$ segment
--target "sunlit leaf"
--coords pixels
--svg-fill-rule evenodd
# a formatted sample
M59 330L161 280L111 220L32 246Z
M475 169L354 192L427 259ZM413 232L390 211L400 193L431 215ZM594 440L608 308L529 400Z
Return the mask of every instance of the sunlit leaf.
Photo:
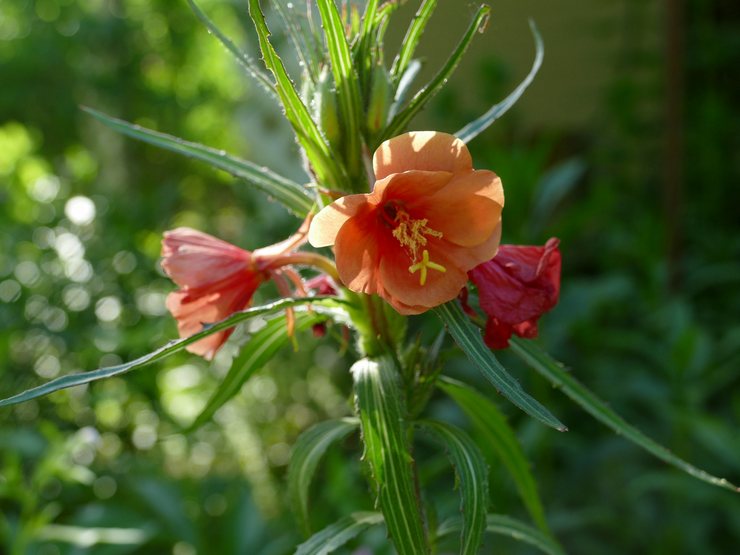
M250 76L256 80L258 84L272 96L277 98L277 94L274 86L268 75L258 66L256 61L237 47L215 24L201 9L194 0L187 0L193 12L198 18L207 28L237 60L245 69Z
M529 415L560 431L565 431L568 429L542 405L523 390L520 384L503 367L483 341L480 332L463 312L458 302L454 300L438 307L433 310L443 321L454 340L465 354L501 394Z
M465 143L469 142L486 129L513 106L533 81L541 66L544 55L544 45L540 34L534 22L530 20L530 28L535 40L536 52L534 61L529 73L513 92L502 101L494 105L484 114L458 131L455 135Z
M403 40L401 48L392 65L390 72L395 81L399 81L406 71L414 55L416 48L426 26L437 4L437 0L424 0L415 15L411 23Z
M228 329L251 318L277 313L287 308L301 304L329 302L333 307L338 301L334 298L311 297L313 298L286 298L267 305L252 308L235 313L221 321L205 326L203 330L189 337L171 341L156 350L129 362L92 371L66 375L6 399L0 400L0 407L16 404L46 395L62 389L89 383L102 379L120 375L162 359L180 351L191 344L214 333Z
M545 518L543 506L538 493L536 483L520 445L504 416L491 401L466 384L443 376L438 383L439 387L457 403L481 433L485 441L485 447L491 447L513 478L519 493L533 520L543 532L550 533Z
M286 117L291 124L298 139L322 184L331 188L342 189L346 184L346 176L343 168L335 156L294 86L281 59L269 41L270 33L268 28L258 0L249 0L249 13L256 28L263 57L266 66L274 75L276 82L276 89L284 108Z
M444 446L446 452L454 467L460 490L462 519L460 555L473 555L477 554L481 544L486 523L485 519L488 506L488 469L485 460L478 447L467 434L460 429L444 422L424 420L418 423L419 427L431 435Z
M432 80L415 95L406 107L399 111L384 132L382 140L395 136L402 132L413 118L426 104L447 82L459 63L476 34L484 30L491 9L485 5L480 5L472 21L465 34L446 63Z
M429 552L419 502L416 496L412 471L412 461L408 441L408 430L398 374L392 362L387 357L376 360L362 359L352 366L357 409L360 416L365 458L370 467L378 501L384 517L389 534L399 555L421 555Z
M193 158L200 160L225 171L252 184L268 195L272 197L296 215L303 217L310 211L314 203L308 189L297 183L275 173L268 169L218 150L139 126L107 115L91 108L83 107L82 109L109 127L123 134L150 144Z
M595 418L616 432L644 449L661 460L677 468L698 479L713 485L736 492L740 492L739 488L725 479L716 477L694 466L680 458L626 422L594 394L564 370L561 364L553 359L533 342L513 337L510 342L511 350L521 358L532 368L544 376L554 385Z
M361 118L363 111L358 79L353 66L352 56L340 15L333 0L317 0L318 9L322 20L335 83L340 115L343 145L346 151L345 156L348 164L352 164L348 169L354 181L364 174L361 162Z
M531 545L549 555L565 555L564 551L552 539L535 528L516 519L504 515L490 514L486 518L486 532L502 535ZM440 525L437 534L437 538L442 538L451 534L456 533L462 529L463 523L459 516L446 521Z
M229 371L212 395L204 408L188 429L188 434L209 420L218 409L240 391L245 382L257 371L263 367L290 339L285 316L280 316L271 320L262 328L251 335L247 343L241 347L239 354L233 360ZM325 315L314 312L303 311L295 313L294 331L298 332L327 319Z
M365 530L383 522L383 515L375 512L356 512L339 520L318 532L297 548L294 555L325 555L332 552L341 547Z
M294 512L305 535L310 534L309 502L309 489L317 466L329 446L345 437L359 426L359 420L355 418L344 418L319 423L301 434L293 447L288 470L288 491Z

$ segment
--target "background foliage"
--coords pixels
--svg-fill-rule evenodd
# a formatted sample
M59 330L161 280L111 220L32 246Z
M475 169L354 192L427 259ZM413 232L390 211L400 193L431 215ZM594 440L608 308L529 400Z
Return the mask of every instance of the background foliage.
M526 16L536 16L547 46L546 70L517 108L470 145L477 165L499 172L507 189L505 243L541 243L552 234L562 239L564 276L561 303L541 324L544 345L624 416L682 456L716 474L739 481L740 364L740 237L737 220L740 139L736 129L740 92L731 72L738 62L738 9L729 1L691 0L684 5L682 26L671 28L674 4L624 0L606 16L593 19L573 1L573 20L558 28L547 10L527 5L494 11L490 30L456 80L412 126L453 131L507 93L526 71L506 49L530 54ZM296 223L284 211L202 164L115 135L77 109L81 104L234 153L301 180L300 164L286 124L264 93L253 87L182 1L23 0L0 5L0 388L2 397L58 375L131 359L162 344L177 333L162 304L172 284L156 269L161 231L183 224L198 228L250 249L282 238ZM298 540L297 526L286 508L285 469L295 436L317 420L348 415L349 358L332 342L304 333L297 353L286 348L208 425L189 435L181 434L226 370L234 350L222 352L212 365L185 354L120 379L64 392L0 412L0 544L7 553L283 553ZM532 461L551 527L570 553L729 553L740 541L740 507L737 498L665 467L596 424L543 381L503 356L527 387L571 428L559 435L502 404ZM369 509L352 440L330 448L320 469L322 488L314 490L311 515L317 528L351 511ZM210 18L253 53L255 40L243 3L203 2ZM508 477L492 468L491 493L497 512L524 515ZM439 483L439 507L457 506L445 460L430 447L430 484ZM569 63L564 29L585 38L602 57ZM432 412L465 426L466 419L442 396L433 400ZM589 91L570 118L562 91ZM471 383L477 376L461 358L447 364ZM527 553L526 548L496 538L501 553ZM442 3L438 19L458 22L455 7ZM448 38L441 24L438 42L427 39L428 57ZM665 48L675 28L682 29L683 46ZM106 538L79 533L88 526L108 529ZM365 545L383 543L377 532L362 538ZM402 37L403 27L389 30L389 43ZM505 44L503 38L519 27L521 34Z

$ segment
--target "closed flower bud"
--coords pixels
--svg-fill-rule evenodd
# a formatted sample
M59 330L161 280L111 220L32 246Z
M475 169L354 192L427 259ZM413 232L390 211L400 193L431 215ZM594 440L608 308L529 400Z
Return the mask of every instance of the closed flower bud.
M385 126L392 101L392 88L388 74L382 64L377 64L373 70L367 115L366 125L370 136L374 136L380 132Z
M325 67L321 73L315 89L313 98L314 118L319 124L325 136L333 148L337 150L341 142L341 130L337 110L336 93L332 76L330 71Z

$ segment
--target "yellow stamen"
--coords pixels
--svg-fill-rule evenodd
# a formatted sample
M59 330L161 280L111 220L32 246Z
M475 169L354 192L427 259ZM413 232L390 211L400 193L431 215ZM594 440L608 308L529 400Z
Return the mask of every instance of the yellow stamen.
M430 261L428 250L424 249L422 255L422 259L420 262L416 263L409 267L409 272L413 274L417 271L420 271L420 285L425 286L428 270L429 268L443 273L446 272L446 268L439 264Z
M442 238L442 233L427 226L428 219L413 219L403 210L398 210L395 218L396 226L393 232L393 237L397 239L402 246L409 249L413 261L418 260L418 251L419 247L425 247L428 241L426 236L438 238Z

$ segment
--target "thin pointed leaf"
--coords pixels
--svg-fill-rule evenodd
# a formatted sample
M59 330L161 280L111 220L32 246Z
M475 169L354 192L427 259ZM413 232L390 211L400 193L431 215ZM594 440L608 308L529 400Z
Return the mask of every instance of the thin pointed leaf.
M420 555L429 553L419 502L416 496L412 471L413 460L410 454L406 421L398 374L389 358L382 358L377 361L362 359L352 366L357 409L361 421L362 435L365 447L364 458L370 466L379 504L390 536L399 555Z
M518 541L532 545L547 555L566 555L561 547L550 538L537 529L518 520L504 515L490 514L486 518L486 532L492 533L512 538ZM457 532L463 528L462 518L457 517L444 522L438 529L437 539Z
M458 131L455 135L465 143L469 142L486 129L513 106L532 83L542 64L544 53L544 46L542 38L533 20L529 20L530 28L535 40L536 52L534 61L529 73L516 89L501 102L493 106L484 114Z
M408 29L403 41L401 48L392 65L390 72L394 80L397 81L404 75L409 64L413 58L416 48L426 26L437 4L437 0L424 0L417 11L411 24Z
M89 383L102 379L120 375L162 359L182 350L187 346L214 333L228 329L242 322L257 316L266 316L300 304L316 303L317 305L328 300L333 307L338 301L334 298L309 297L305 298L286 298L270 304L237 312L225 319L205 326L203 330L186 338L171 341L156 350L129 362L92 371L66 375L6 399L0 400L0 407L7 406L23 402L49 394L62 389Z
M298 438L293 448L288 469L288 492L293 510L296 514L299 524L305 535L310 535L309 500L309 489L318 464L329 446L334 443L343 439L359 426L359 420L355 418L343 418L319 423L301 434Z
M271 320L262 328L253 334L234 359L229 371L212 395L201 412L185 432L190 433L211 419L215 412L241 390L242 386L255 372L263 367L290 339L285 315ZM314 312L303 311L295 313L294 331L298 332L327 319L327 316Z
M201 9L194 0L187 0L190 7L194 13L198 18L207 28L237 60L246 70L249 75L253 78L272 96L276 99L278 98L274 85L267 74L258 66L256 61L236 46L215 24Z
M182 155L200 160L227 172L252 184L300 217L304 217L312 209L314 202L307 189L301 185L275 173L268 169L218 150L139 126L110 116L88 107L82 107L83 110L117 132L153 145Z
M488 469L485 460L478 447L467 434L457 427L439 421L420 421L419 426L443 445L454 467L461 494L461 505L462 519L460 555L473 555L477 554L481 544L486 523L486 514L488 506Z
M412 84L423 66L419 60L411 60L406 70L399 80L394 97L394 100L389 112L389 118L393 118L402 104L405 103L407 97L410 92Z
M365 530L383 522L383 517L380 513L372 512L356 512L351 515L344 517L317 533L297 548L295 555L326 555L341 547Z
M276 89L284 108L286 116L293 128L299 142L303 148L313 168L322 184L331 188L342 189L345 184L346 176L318 127L312 118L308 109L302 101L291 80L281 59L269 41L270 32L261 9L259 0L249 0L249 13L256 28L263 57L266 66L274 75L276 82Z
M348 169L352 177L356 178L361 172L361 122L360 118L363 113L358 78L354 68L351 53L342 22L341 17L333 0L317 0L319 12L322 20L336 88L342 132L342 141L346 150L345 158L350 165ZM377 0L371 0L369 7Z
M514 433L501 412L491 401L466 384L443 376L437 385L456 402L470 419L474 426L483 434L485 447L491 447L502 462L512 477L519 493L533 520L543 532L550 534L545 518L543 506L537 490L536 483L529 468L529 464Z
M454 300L433 309L442 320L455 341L465 354L478 368L481 372L497 389L501 394L529 415L560 431L567 431L566 427L542 405L523 390L521 386L506 370L498 361L491 351L484 343L479 331L469 320L462 310L458 302Z
M597 420L661 460L683 471L697 479L731 491L740 492L740 488L726 480L712 475L688 463L626 422L593 393L565 371L561 365L544 352L533 342L515 338L510 341L511 350L532 368L541 374Z
M320 65L312 56L316 52L310 49L303 33L303 27L298 23L293 15L293 9L294 5L290 1L286 7L284 0L274 0L273 5L281 16L300 62L299 63L314 84L318 79L317 71Z
M483 31L490 13L490 7L481 4L465 34L446 63L434 78L412 98L408 105L395 116L383 134L383 140L401 133L413 118L426 104L446 83L457 66L476 34Z

